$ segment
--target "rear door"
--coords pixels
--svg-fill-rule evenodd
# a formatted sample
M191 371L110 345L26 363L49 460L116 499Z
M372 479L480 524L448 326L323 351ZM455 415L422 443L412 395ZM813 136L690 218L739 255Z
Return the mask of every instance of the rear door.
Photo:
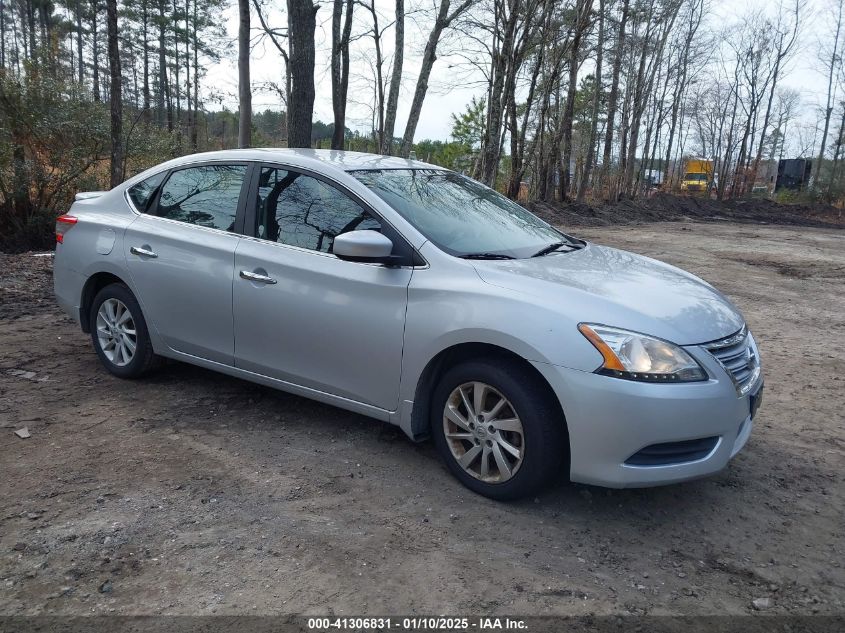
M251 167L245 163L213 163L186 166L172 170L158 189L150 204L127 229L124 240L126 260L147 321L173 350L229 365L233 365L234 351L232 296L234 254L242 232L247 177Z
M234 302L236 367L392 411L397 407L408 286L411 278L413 258L410 246L363 202L318 175L281 167L265 166L256 175L256 185L249 202L255 205L254 238L245 237L238 246L235 259ZM382 265L344 261L331 253L335 235L355 229L381 230L394 241L394 254L402 255L408 265L390 268Z

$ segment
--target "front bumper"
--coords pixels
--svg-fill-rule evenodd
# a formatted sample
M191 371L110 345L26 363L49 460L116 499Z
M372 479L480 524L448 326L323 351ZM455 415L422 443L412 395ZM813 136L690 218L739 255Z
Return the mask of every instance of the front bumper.
M707 351L699 348L687 348L705 368L711 378L704 382L679 384L651 384L620 379L543 363L534 363L535 368L543 374L558 396L565 414L570 444L570 476L572 481L615 488L663 485L704 477L719 472L746 444L752 430L751 395L758 394L763 382L762 372L747 395L739 396L729 375ZM636 465L625 462L641 450L652 445L703 439L716 438L710 451L692 460L656 465Z

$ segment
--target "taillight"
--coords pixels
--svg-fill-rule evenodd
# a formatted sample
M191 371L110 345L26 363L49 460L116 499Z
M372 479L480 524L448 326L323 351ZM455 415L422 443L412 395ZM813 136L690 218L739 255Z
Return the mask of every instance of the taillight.
M58 217L56 221L56 239L57 243L63 243L65 233L77 223L79 219L74 216L65 214Z

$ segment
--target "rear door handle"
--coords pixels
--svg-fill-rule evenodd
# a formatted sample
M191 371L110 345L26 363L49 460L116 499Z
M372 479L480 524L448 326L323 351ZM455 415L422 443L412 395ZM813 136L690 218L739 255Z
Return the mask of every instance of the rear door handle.
M274 278L261 274L249 271L241 270L239 274L241 278L251 281L260 283L271 284L275 284L278 282Z
M132 246L130 249L130 253L140 256L151 258L157 258L157 254L151 250L142 247L138 247Z

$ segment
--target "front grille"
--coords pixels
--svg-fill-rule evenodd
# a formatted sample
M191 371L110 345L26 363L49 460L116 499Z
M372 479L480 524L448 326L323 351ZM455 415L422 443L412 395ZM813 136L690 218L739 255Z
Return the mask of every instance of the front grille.
M719 438L715 436L692 440L655 444L645 447L624 461L626 465L647 467L648 466L662 466L692 462L702 459L708 456L716 446Z
M759 375L760 369L759 359L752 338L744 326L739 332L726 338L703 345L728 372L732 379L739 394L744 395L750 390Z

